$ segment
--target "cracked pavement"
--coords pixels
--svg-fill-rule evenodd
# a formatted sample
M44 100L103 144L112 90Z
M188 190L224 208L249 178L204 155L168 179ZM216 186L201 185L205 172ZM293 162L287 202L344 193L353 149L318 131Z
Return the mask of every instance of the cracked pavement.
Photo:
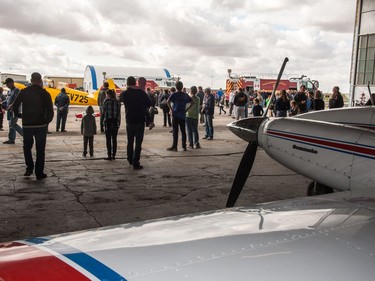
M146 128L141 159L144 170L134 171L126 160L125 128L123 119L119 132L118 141L118 154L115 161L106 161L105 135L97 134L94 139L94 157L82 158L83 141L80 132L80 120L75 120L74 114L85 110L81 107L71 107L66 128L68 133L55 133L55 120L48 126L53 133L48 135L46 153L46 171L48 178L42 181L36 181L34 176L24 177L25 166L23 157L22 142L17 134L16 145L1 144L7 139L8 125L4 119L4 131L0 132L1 181L0 190L0 241L7 241L124 223L216 209L224 208L236 170L247 144L229 132L225 125L234 120L225 115L216 115L214 120L215 132L215 141L200 140L203 149L173 152L165 151L172 144L172 135L169 128L162 128L162 113L155 116L156 127L150 131ZM251 173L236 206L296 197L305 195L309 180L285 168L271 159L260 148ZM199 125L200 138L204 136L204 127Z

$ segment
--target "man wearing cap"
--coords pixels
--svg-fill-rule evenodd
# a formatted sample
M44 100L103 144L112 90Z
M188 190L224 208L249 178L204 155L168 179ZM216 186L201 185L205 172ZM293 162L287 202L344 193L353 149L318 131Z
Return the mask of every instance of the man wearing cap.
M21 91L13 103L13 109L16 116L22 118L22 123L24 135L24 146L23 146L25 162L27 167L24 176L28 176L32 175L35 166L35 174L38 181L45 178L48 176L44 173L45 155L45 150L47 134L47 126L52 121L54 114L52 100L48 92L42 87L43 85L42 79L40 73L34 72L31 76L31 85L22 90ZM36 150L36 161L34 166L32 154L32 148L35 140ZM19 110L22 103L22 114Z
M13 113L13 104L20 91L19 89L15 87L13 78L7 78L4 83L9 89L7 103L7 119L9 122L9 127L8 140L3 142L3 144L14 144L15 142L16 136L16 132L18 132L22 137L23 135L23 131L21 127L17 124L18 118Z

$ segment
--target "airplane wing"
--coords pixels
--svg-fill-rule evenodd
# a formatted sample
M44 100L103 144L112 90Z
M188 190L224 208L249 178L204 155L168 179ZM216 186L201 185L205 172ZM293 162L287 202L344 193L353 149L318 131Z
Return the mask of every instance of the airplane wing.
M88 105L94 106L98 105L98 101L97 100L100 89L93 93L89 93L69 88L65 88L66 92L70 99L70 105L90 106ZM53 102L58 94L61 92L61 89L54 88L50 87L44 87L50 95L51 97ZM113 81L113 79L108 79L107 81L110 85L109 89L116 89L116 87ZM26 87L24 84L15 82L15 86L20 89L22 89Z
M322 196L297 199L174 217L102 228L54 236L44 237L2 244L0 248L0 280L137 280L141 281L152 280L237 280L371 280L375 274L375 196L354 195L349 191Z

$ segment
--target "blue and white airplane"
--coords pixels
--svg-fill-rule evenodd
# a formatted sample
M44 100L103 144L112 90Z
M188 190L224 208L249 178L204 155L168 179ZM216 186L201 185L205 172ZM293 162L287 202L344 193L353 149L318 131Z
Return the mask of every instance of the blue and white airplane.
M229 129L249 143L239 166L227 204L227 209L174 217L17 241L0 244L0 281L59 280L135 280L139 281L184 280L204 281L251 280L374 280L375 270L375 106L359 108L352 108L309 113L293 118L250 118L228 124ZM309 189L309 193L329 194L240 207L233 207L251 169L259 145L274 159L289 168L310 178L315 182ZM333 189L338 192L330 193Z

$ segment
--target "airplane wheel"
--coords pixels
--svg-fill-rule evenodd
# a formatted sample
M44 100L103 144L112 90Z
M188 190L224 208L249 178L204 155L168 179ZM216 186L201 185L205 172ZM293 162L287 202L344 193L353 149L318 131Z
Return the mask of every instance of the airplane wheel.
M323 195L324 194L333 193L333 189L317 182L315 187L315 182L311 182L308 187L307 190L307 196Z

